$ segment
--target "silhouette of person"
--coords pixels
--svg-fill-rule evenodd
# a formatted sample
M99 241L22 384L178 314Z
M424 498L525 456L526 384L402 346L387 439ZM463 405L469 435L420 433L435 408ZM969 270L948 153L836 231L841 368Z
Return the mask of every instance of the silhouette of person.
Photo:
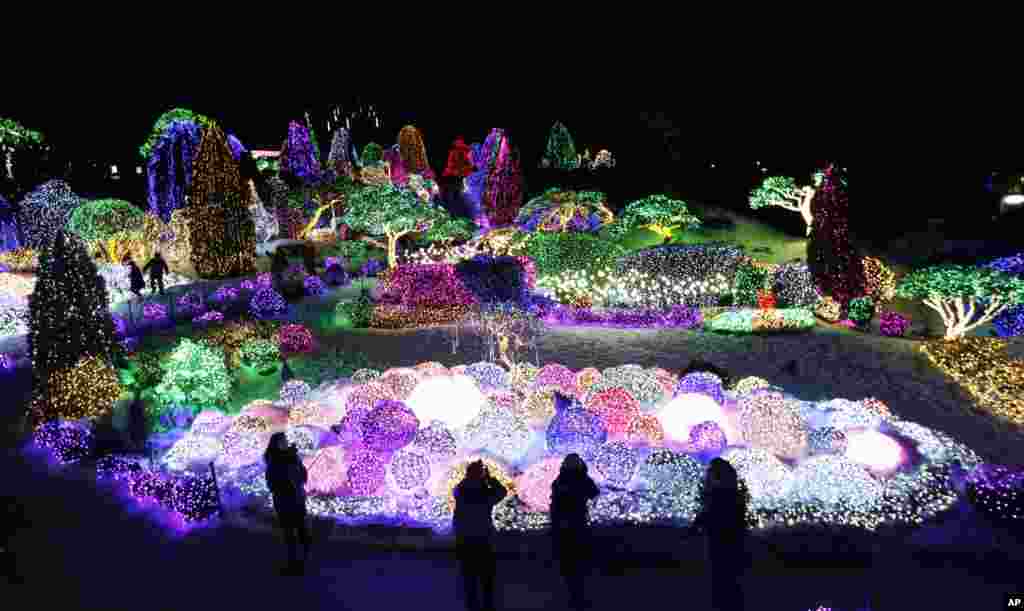
M296 447L288 444L287 438L283 432L277 432L272 435L264 456L266 464L266 481L272 494L274 507L286 542L288 554L288 564L283 573L287 575L300 575L304 573L304 566L310 555L311 537L306 521L306 496L305 487L308 477L307 471L299 457ZM305 549L301 560L298 554L298 545L300 541Z
M141 298L141 292L145 287L145 282L143 273L134 261L130 256L125 256L122 262L125 265L129 268L130 289L137 297Z
M715 458L710 463L700 493L701 508L692 527L705 533L706 553L711 575L712 608L721 611L742 610L744 605L741 578L745 568L745 541L747 529L747 509L750 494L730 463L720 458Z
M585 560L589 555L589 519L587 502L597 497L600 491L588 474L587 466L578 454L572 453L564 458L559 474L552 484L550 515L552 523L553 551L559 563L561 575L567 585L570 608L581 609L585 606L584 585Z
M144 401L140 398L136 397L129 407L129 433L130 439L133 449L138 450L144 450L147 434Z
M159 292L162 296L165 292L163 279L164 273L168 270L168 266L160 252L157 252L148 263L147 262L142 271L150 274L150 286L151 292L155 292L159 287Z
M508 495L506 488L489 474L488 470L482 461L475 461L468 466L465 478L455 487L454 494L456 502L453 519L456 538L456 552L463 581L465 605L471 611L491 611L495 609L494 596L496 573L496 559L493 544L494 529L492 512L495 505Z

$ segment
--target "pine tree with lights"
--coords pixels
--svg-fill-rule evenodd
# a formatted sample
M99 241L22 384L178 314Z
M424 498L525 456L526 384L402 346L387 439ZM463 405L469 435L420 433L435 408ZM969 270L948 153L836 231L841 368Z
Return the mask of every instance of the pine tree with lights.
M249 211L249 190L242 184L239 168L233 157L225 135L219 126L214 125L204 128L200 145L195 157L188 212L193 267L200 276L210 278L252 273L255 268L255 226Z
M429 165L421 132L415 126L407 125L400 130L398 143L403 166L408 174L420 174L432 179L435 175Z
M852 243L849 232L849 204L845 179L840 176L836 165L831 165L824 172L821 187L816 191L811 204L811 213L813 218L812 229L808 246L808 264L814 277L815 285L823 296L830 296L845 308L849 301L866 293L866 281L863 263Z
M95 357L101 364L109 365L115 350L115 330L108 308L107 289L85 244L80 238L60 231L51 246L41 254L35 289L29 298L29 324L28 345L33 367L33 413L46 419L68 416L55 408L63 398L52 395L54 376L59 377L83 361Z
M580 164L572 136L566 126L556 120L550 131L545 153L541 163L541 167L565 170L573 170L578 169Z

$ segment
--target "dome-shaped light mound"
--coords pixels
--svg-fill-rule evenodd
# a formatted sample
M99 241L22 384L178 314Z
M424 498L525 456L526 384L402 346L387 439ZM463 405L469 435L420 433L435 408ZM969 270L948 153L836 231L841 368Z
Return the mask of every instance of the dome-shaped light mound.
M313 426L326 429L340 422L344 413L344 409L337 405L327 405L319 402L305 401L293 406L289 411L288 426Z
M346 473L349 494L356 496L371 496L384 485L386 478L386 466L381 456L369 450L354 450L347 455L348 468Z
M650 371L657 379L661 385L666 396L674 396L676 387L679 381L679 376L661 368L652 368Z
M878 431L870 429L855 429L846 431L848 441L845 456L857 463L875 472L892 472L905 462L906 458L903 448L895 439Z
M222 445L219 439L206 435L186 434L174 444L162 459L163 464L171 471L182 471L193 468L208 468L209 462L215 459L222 450Z
M414 449L424 454L433 461L441 462L449 460L457 454L457 443L455 437L443 422L435 421L418 431L412 445Z
M388 388L396 399L402 401L406 400L423 377L413 369L403 368L394 368L385 372L376 382Z
M779 456L787 458L796 458L801 456L807 447L807 427L797 408L781 394L772 392L762 392L741 397L738 406L738 419L743 438L747 446L764 448Z
M567 406L557 406L555 415L548 426L546 433L547 448L553 453L560 454L577 453L586 460L592 458L598 449L607 439L607 431L603 423L597 415L583 408L577 403Z
M704 476L704 469L701 464L690 456L667 449L658 449L649 454L640 467L639 476L647 482L649 488L656 492L692 498L696 497L699 484Z
M832 508L847 509L869 512L876 510L880 505L884 488L863 466L843 456L823 455L809 458L798 465L793 473L794 481L793 492L797 499L804 502L820 502Z
M735 447L726 449L721 456L735 468L740 478L744 480L754 503L765 504L784 497L791 491L793 484L793 471L775 455L766 450L758 448Z
M706 421L697 424L690 429L689 438L689 446L692 451L701 454L719 454L727 445L727 439L725 433L718 423L711 421Z
M346 481L345 451L339 446L331 446L316 451L313 455L306 457L303 461L308 473L306 488L307 492L323 494L333 494L343 487Z
M388 386L381 384L379 380L358 385L350 391L347 397L345 405L345 410L360 409L372 409L379 401L388 400L398 400L392 391Z
M305 456L315 453L319 448L321 440L321 434L316 428L307 426L294 426L288 427L285 432L288 443L295 445L300 455Z
M280 400L289 405L293 405L306 399L312 390L308 383L297 379L293 379L283 384L280 390Z
M380 452L394 452L406 446L412 442L419 428L419 420L412 411L404 403L397 401L386 400L378 402L362 421L363 443L367 448Z
M640 460L638 451L624 442L618 441L604 444L597 452L595 462L596 470L610 482L618 486L624 486L628 484L636 472Z
M544 459L529 466L516 480L519 498L533 511L546 512L550 510L551 485L559 474L562 458L558 457Z
M509 374L505 369L494 363L483 361L467 366L465 370L465 375L473 379L482 392L487 392L497 390L503 390L509 388Z
M534 426L547 426L556 413L555 389L549 387L530 391L527 395L521 406L522 409L525 413L529 423Z
M440 375L448 375L448 368L441 363L432 361L428 361L417 364L413 369L424 378L437 376Z
M355 384L364 384L372 381L380 377L381 377L381 372L377 370L369 368L356 370L351 377L351 381Z
M461 429L470 423L483 409L487 403L486 397L481 393L473 379L464 375L454 375L450 376L430 378L422 381L414 390L406 402L421 422L440 421L451 430Z
M766 389L771 387L771 384L763 378L755 376L748 376L737 381L733 388L734 391L739 395L749 394L758 389Z
M725 394L721 378L713 373L708 372L698 371L686 375L681 378L675 388L674 392L674 396L678 396L684 394L702 394L710 397L720 404L725 403Z
M559 392L568 396L576 396L577 392L576 375L570 368L558 363L550 363L542 367L533 381L534 388L554 387L558 388Z
M812 455L829 454L842 455L846 454L848 445L848 438L844 431L828 426L815 428L809 430L808 439L809 450Z
M627 391L640 403L641 409L648 411L653 410L666 399L666 394L660 382L655 374L637 365L630 364L606 369L603 372L601 378L592 385L588 394L594 393L613 388L621 388Z
M226 432L231 425L232 421L231 417L221 412L214 410L204 410L197 415L192 424L190 429L193 434L202 435L218 436Z
M600 380L602 376L600 371L592 367L582 369L575 374L576 395L581 397L586 395L592 386Z
M690 393L677 396L666 406L660 410L657 414L663 428L666 439L672 441L683 444L689 443L691 429L697 424L708 421L716 422L728 436L731 428L728 424L726 416L720 404L707 395ZM733 444L738 443L739 439L729 438L729 443Z
M651 446L657 446L662 444L665 436L662 425L658 417L652 414L638 414L631 420L626 432L626 438L630 443Z
M509 462L518 461L527 450L532 439L531 432L524 420L518 419L514 412L489 404L464 430L463 447L472 450L486 450Z
M640 405L629 392L622 388L612 388L588 395L586 408L599 416L604 424L609 434L615 435L625 433L632 419L640 413Z
M223 444L221 453L215 458L215 465L222 468L233 470L262 460L262 456L269 442L270 435L266 433L243 433L235 431L228 431L221 440Z
M418 452L403 450L394 455L388 468L389 481L393 482L394 489L404 492L409 492L424 484L430 477L430 460Z

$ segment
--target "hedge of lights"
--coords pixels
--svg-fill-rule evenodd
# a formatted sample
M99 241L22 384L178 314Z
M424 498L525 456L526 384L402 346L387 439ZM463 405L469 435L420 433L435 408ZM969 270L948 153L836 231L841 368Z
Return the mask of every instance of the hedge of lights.
M705 322L705 328L712 331L739 334L805 331L813 328L816 323L814 313L809 310L800 308L779 308L768 310L745 309L724 312Z
M542 233L532 236L527 245L527 254L533 261L536 268L538 287L545 289L561 302L573 304L583 296L591 303L603 301L605 289L611 276L611 271L616 261L627 252L617 244L588 235L571 233L564 234Z

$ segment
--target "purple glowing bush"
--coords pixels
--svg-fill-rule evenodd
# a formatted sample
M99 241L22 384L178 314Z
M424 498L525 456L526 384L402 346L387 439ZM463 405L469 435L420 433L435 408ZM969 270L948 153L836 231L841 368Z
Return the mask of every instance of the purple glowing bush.
M115 313L112 313L111 316L114 326L115 335L122 338L126 335L127 329L127 320L123 317Z
M254 292L257 287L256 281L247 279L240 282L239 287L240 290L245 291Z
M206 312L206 306L202 296L198 291L190 291L176 298L176 307L178 312L187 317L194 317Z
M368 259L360 269L360 275L367 277L376 277L380 272L384 270L384 265L379 259Z
M683 376L679 381L675 390L674 396L678 396L684 394L701 394L712 398L720 405L725 402L725 392L723 388L723 383L720 377L710 372L697 371Z
M522 304L526 302L533 285L534 279L524 267L523 257L496 257L485 255L480 255L455 265L455 273L464 286L475 296L476 303L504 303L508 302Z
M240 293L238 288L224 285L218 288L213 294L210 299L210 303L216 308L222 310L227 308L239 299Z
M692 427L689 434L689 443L692 450L697 453L702 454L717 454L722 452L727 444L726 435L718 423L713 421L704 421Z
M200 144L202 132L201 127L195 122L178 120L170 123L154 147L147 162L148 198L149 212L158 216L166 223L170 222L173 211L185 207L185 198L191 186L194 156Z
M187 473L174 476L170 502L166 508L180 514L186 523L195 523L209 519L218 513L220 504L216 485L211 475L205 473L201 475Z
M37 448L45 451L60 464L73 464L92 456L95 449L95 440L91 430L81 423L72 421L54 420L39 425L32 434L32 444Z
M386 466L382 458L373 452L363 449L353 452L349 460L349 466L347 471L348 487L351 494L357 496L370 496L384 485L386 478Z
M689 306L678 305L672 307L666 315L666 325L672 327L687 329L697 329L703 327L703 316L700 308Z
M143 316L146 321L153 322L162 322L168 320L168 310L166 306L162 304L154 302L150 302L143 305Z
M283 297L272 288L261 288L256 291L251 300L249 310L254 317L261 319L270 318L281 315L287 311L287 305Z
M327 292L327 288L323 281L317 276L309 275L305 277L303 283L304 289L307 296L324 296Z
M362 439L365 446L372 450L380 452L394 452L412 443L419 428L419 420L413 412L403 402L391 400L383 400L376 403L362 421Z
M317 153L310 139L310 134L307 128L296 121L291 121L288 128L288 137L280 156L280 173L284 175L290 175L307 184L315 183L320 180L321 169Z
M457 275L455 266L448 264L404 264L390 271L383 286L381 301L385 303L416 307L438 308L449 306L468 306L476 303L476 298Z
M558 304L542 303L531 307L531 311L535 310L549 323L561 325L602 325L629 328L644 327L662 327L688 329L700 328L704 323L700 308L688 306L675 306L667 311L624 308L609 308L598 310L591 308L579 308Z
M608 432L599 416L583 408L581 404L556 393L556 413L546 429L547 449L553 453L560 454L577 453L586 460L592 459L607 440Z
M130 474L127 480L129 494L140 502L154 502L166 508L170 504L173 493L173 480L160 472L152 469L144 469Z
M967 478L967 497L979 510L997 522L1019 524L1024 523L1024 470L1008 466L989 464L982 464L971 471Z
M994 327L997 335L1001 337L1014 337L1024 335L1024 306L1015 306L1006 309L993 319Z
M206 328L212 325L221 324L224 322L224 318L223 314L217 311L212 311L212 310L193 319L193 325L199 328Z
M341 265L337 264L332 264L327 266L324 276L326 283L331 286L346 286L351 282L349 275Z
M127 482L133 475L137 474L145 468L139 463L141 457L121 455L117 454L112 454L101 457L97 461L95 467L97 480Z
M910 320L906 317L898 313L889 311L884 311L880 317L880 331L882 335L890 337L902 337L910 327Z

